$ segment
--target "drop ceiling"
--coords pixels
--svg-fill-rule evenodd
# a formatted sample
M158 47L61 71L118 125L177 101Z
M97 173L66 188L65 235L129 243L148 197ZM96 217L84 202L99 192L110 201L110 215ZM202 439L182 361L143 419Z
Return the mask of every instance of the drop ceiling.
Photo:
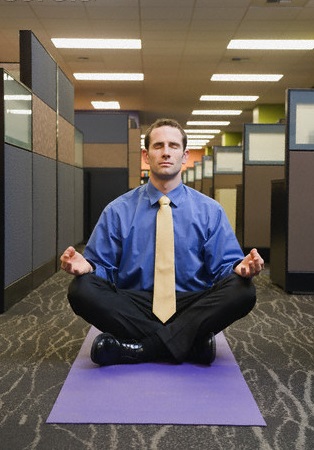
M230 39L314 39L314 0L105 0L0 0L0 63L14 63L19 61L19 30L26 29L31 30L50 53L75 86L75 109L93 109L91 101L119 101L122 110L138 111L142 129L158 117L171 117L177 119L184 127L188 120L221 120L221 117L192 116L192 110L207 109L243 109L241 116L225 117L232 123L222 131L241 132L244 123L252 122L252 109L260 104L284 104L286 88L310 88L314 86L314 51L280 51L226 50ZM58 49L53 46L50 38L81 38L142 39L142 48L137 50L100 50ZM209 78L215 73L276 73L285 75L278 83L212 82ZM76 72L127 72L144 73L144 81L123 82L115 81L76 81L72 74ZM200 102L200 96L209 94L242 95L258 95L259 99L255 103L231 102ZM219 143L219 136L212 143Z

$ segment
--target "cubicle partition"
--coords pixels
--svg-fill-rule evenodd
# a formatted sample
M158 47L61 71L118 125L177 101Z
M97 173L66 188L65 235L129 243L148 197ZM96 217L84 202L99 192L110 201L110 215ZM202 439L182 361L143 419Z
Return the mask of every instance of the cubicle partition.
M194 188L195 186L195 172L194 167L191 167L187 168L185 172L186 172L186 182L187 186Z
M202 185L202 162L200 161L195 161L194 164L194 188L199 191L201 191Z
M271 242L270 263L270 274L272 281L280 286L287 292L300 293L314 293L314 260L313 256L314 240L314 203L313 199L314 187L314 89L288 89L286 99L287 120L286 135L286 168L285 181L273 182L272 197Z
M223 207L235 232L236 229L236 213L237 191L237 186L242 184L242 165L243 163L242 146L215 146L213 154L213 196Z
M18 81L6 71L1 70L0 77L1 89L0 93L1 185L0 199L1 213L0 294L0 312L3 312L54 273L59 267L59 256L66 246L80 243L83 239L83 176L82 161L79 157L82 147L78 138L75 144L74 112L73 105L74 91L73 86L31 31L20 31L20 76Z
M204 155L202 158L202 181L201 192L206 195L212 197L213 195L213 190L212 192L213 184L213 157L210 155Z
M115 113L103 111L75 111L75 126L84 134L84 195L85 199L84 218L84 242L88 239L102 211L107 204L118 196L128 191L129 187L130 156L129 145L129 115L127 112ZM137 185L140 185L140 137L139 130L132 130L138 132L138 145L136 150L131 154L131 158L138 158L138 181Z
M0 84L1 144L1 160L0 164L1 170L1 254L0 258L1 272L0 312L4 311L8 294L14 299L20 293L11 288L17 280L21 280L19 286L20 291L29 292L32 286L32 271L33 261L32 248L33 228L32 187L33 183L32 172L32 92L17 81L7 72L0 70Z
M241 243L245 253L256 246L266 262L269 262L270 248L271 201L271 190L272 180L283 179L285 171L284 165L285 155L285 125L281 124L246 124L244 127L244 138L243 147L244 151L243 168L243 185L242 190L243 200L242 205L243 211L242 215L243 219L242 228L243 228L242 243Z

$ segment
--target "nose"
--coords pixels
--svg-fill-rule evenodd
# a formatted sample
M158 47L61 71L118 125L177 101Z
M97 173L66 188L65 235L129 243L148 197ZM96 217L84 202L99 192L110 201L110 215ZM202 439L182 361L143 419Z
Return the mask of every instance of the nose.
M170 156L170 146L167 144L166 143L163 147L163 156Z

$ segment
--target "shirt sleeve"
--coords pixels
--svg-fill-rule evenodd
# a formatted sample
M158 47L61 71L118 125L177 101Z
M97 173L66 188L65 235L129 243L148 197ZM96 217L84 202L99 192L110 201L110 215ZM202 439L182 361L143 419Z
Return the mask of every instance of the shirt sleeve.
M95 274L112 283L116 283L117 270L121 254L121 240L119 231L119 217L110 206L109 206L104 209L88 241L84 251L84 257L92 264L95 269Z
M235 265L237 265L243 259L244 255L242 250L231 226L224 210L220 207L217 211L217 214L215 222L209 230L209 236L204 246L205 264L209 274L214 283L215 283L232 273Z

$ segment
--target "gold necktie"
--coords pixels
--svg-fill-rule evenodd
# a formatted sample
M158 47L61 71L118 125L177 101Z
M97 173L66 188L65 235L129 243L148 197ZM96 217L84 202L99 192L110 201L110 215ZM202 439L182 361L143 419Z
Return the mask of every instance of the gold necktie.
M153 312L164 324L176 311L175 279L174 258L174 241L173 226L172 211L170 205L170 199L166 196L162 196L159 201L160 207L157 213L156 224L156 239L155 262L154 287L153 306Z

